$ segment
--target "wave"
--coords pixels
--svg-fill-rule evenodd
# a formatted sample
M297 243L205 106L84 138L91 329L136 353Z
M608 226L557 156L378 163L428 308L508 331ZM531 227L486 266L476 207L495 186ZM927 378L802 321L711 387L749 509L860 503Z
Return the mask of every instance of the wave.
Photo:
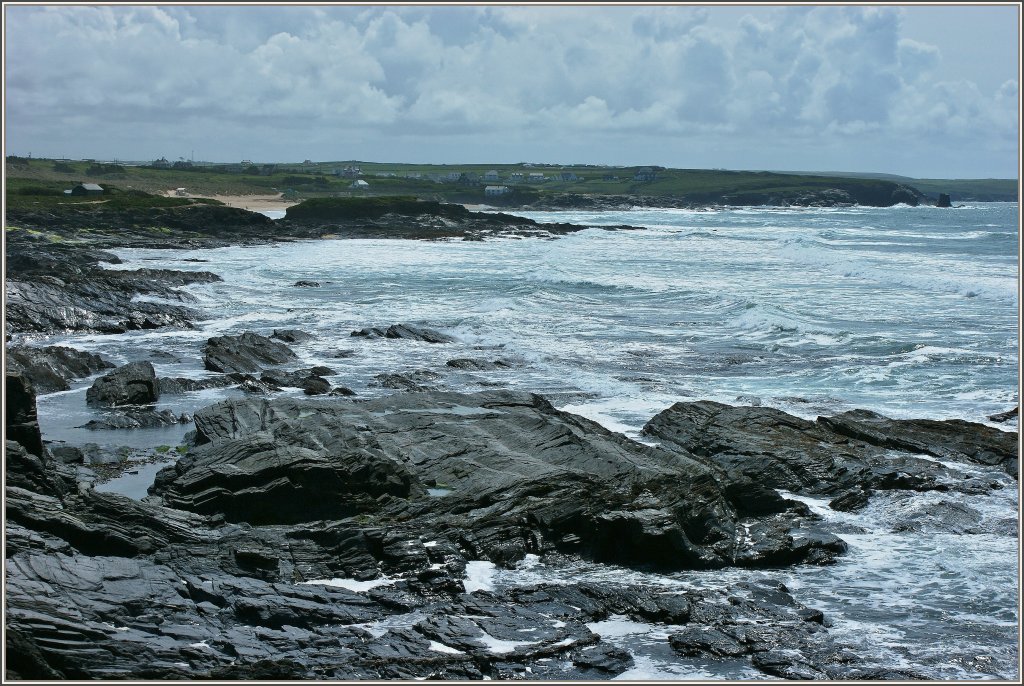
M813 239L797 238L784 240L777 250L779 255L799 265L821 268L846 278L858 278L891 287L901 287L937 293L961 295L966 298L977 297L1016 304L1018 295L1017 280L1003 279L998 277L975 275L962 275L962 267L949 261L926 258L930 263L925 263L916 255L906 255L896 259L872 258L842 254L825 242Z
M841 331L817 321L791 313L778 306L747 302L742 312L727 321L727 327L749 333L759 338L790 338L790 343L797 345L813 344L826 346L844 344L850 340L849 332Z

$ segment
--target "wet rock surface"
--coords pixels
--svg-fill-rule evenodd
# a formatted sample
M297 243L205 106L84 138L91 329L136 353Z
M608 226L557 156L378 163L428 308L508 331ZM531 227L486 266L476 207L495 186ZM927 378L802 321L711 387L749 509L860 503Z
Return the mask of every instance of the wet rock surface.
M103 333L114 333L171 326L188 328L202 315L189 306L195 299L180 288L187 284L219 281L221 277L209 272L183 272L151 269L117 270L103 268L102 263L117 264L121 261L114 254L93 248L94 242L86 246L51 242L43 237L22 230L7 232L6 307L6 324L8 333L48 333L70 331L93 331Z
M871 412L859 410L809 421L773 408L757 407L735 407L708 401L678 403L653 418L642 430L645 435L661 440L664 447L700 456L727 471L733 479L744 478L774 488L802 494L835 497L840 510L856 508L868 495L852 495L859 491L902 490L972 492L971 465L997 466L1015 478L1017 473L1017 434L958 420L893 420Z
M641 445L526 393L493 391L475 394L425 392L372 400L247 398L222 402L196 413L195 445L177 463L162 470L143 502L77 485L74 463L94 460L68 446L34 455L12 440L7 445L7 679L608 679L634 666L630 652L602 633L602 622L625 620L663 626L664 642L683 661L743 660L767 676L820 679L913 679L921 675L875 665L831 639L823 613L800 603L783 585L756 579L714 589L683 589L605 582L493 586L473 582L470 567L510 568L531 562L570 566L584 559L666 570L827 562L846 547L799 504L749 480L735 479L705 456ZM35 398L27 388L20 412L7 420L31 425Z
M248 373L261 371L265 366L283 364L297 359L294 353L283 343L252 332L247 332L236 336L223 336L210 338L203 349L204 355L203 359L204 367L209 371L225 373Z
M88 405L98 407L133 405L147 405L155 403L160 398L160 388L153 365L148 362L133 362L120 367L96 380L86 393L86 401Z
M401 339L431 343L448 343L456 341L453 337L430 328L404 324L396 324L386 328L380 327L368 327L351 333L351 336L373 339L379 338L394 339Z
M47 393L71 389L69 381L87 377L104 370L116 366L98 355L63 346L32 347L28 346L11 346L6 349L6 370L20 372L31 381L37 393Z

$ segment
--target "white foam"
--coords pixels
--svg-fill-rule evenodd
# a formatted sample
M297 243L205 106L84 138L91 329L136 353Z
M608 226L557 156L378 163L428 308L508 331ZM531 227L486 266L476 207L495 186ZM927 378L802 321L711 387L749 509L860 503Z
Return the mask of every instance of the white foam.
M298 582L301 585L320 585L343 588L358 592L366 591L381 586L394 584L396 579L383 577L376 579L363 581L345 578L338 578L311 580Z
M449 654L465 654L464 651L459 650L436 641L430 640L429 648L434 651Z
M494 590L494 576L496 569L495 563L487 561L468 561L466 567L466 577L464 581L464 587L467 593L471 593L478 590Z
M490 652L497 654L503 654L511 652L522 646L534 644L536 641L512 641L495 638L483 630L480 636L474 638L479 642Z

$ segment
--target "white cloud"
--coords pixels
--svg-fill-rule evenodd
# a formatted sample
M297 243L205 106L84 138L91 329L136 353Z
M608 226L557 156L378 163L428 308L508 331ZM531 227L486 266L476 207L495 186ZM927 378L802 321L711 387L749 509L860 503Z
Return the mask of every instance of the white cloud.
M882 144L940 134L1007 142L1016 140L1018 91L1013 78L993 93L981 93L974 84L941 82L942 55L939 47L902 36L908 9L864 6L776 7L741 13L736 7L724 22L712 7L581 7L559 6L423 7L173 7L64 6L6 8L8 141L42 147L44 139L74 141L86 137L75 125L94 131L113 121L134 140L155 139L161 149L185 130L215 141L225 129L270 130L282 143L344 136L357 129L369 141L391 136L494 134L530 142L538 159L573 132L581 138L629 134L666 140L697 135L800 141L838 137Z

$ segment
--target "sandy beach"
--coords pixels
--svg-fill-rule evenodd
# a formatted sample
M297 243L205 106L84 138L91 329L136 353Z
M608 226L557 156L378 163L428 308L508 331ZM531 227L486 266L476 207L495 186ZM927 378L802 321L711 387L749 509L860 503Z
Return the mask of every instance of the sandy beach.
M189 194L178 196L175 190L171 189L163 192L168 197L187 197L191 198L206 197L217 200L228 206L252 211L283 210L298 203L294 201L283 199L280 193L272 194L230 195L209 195Z

